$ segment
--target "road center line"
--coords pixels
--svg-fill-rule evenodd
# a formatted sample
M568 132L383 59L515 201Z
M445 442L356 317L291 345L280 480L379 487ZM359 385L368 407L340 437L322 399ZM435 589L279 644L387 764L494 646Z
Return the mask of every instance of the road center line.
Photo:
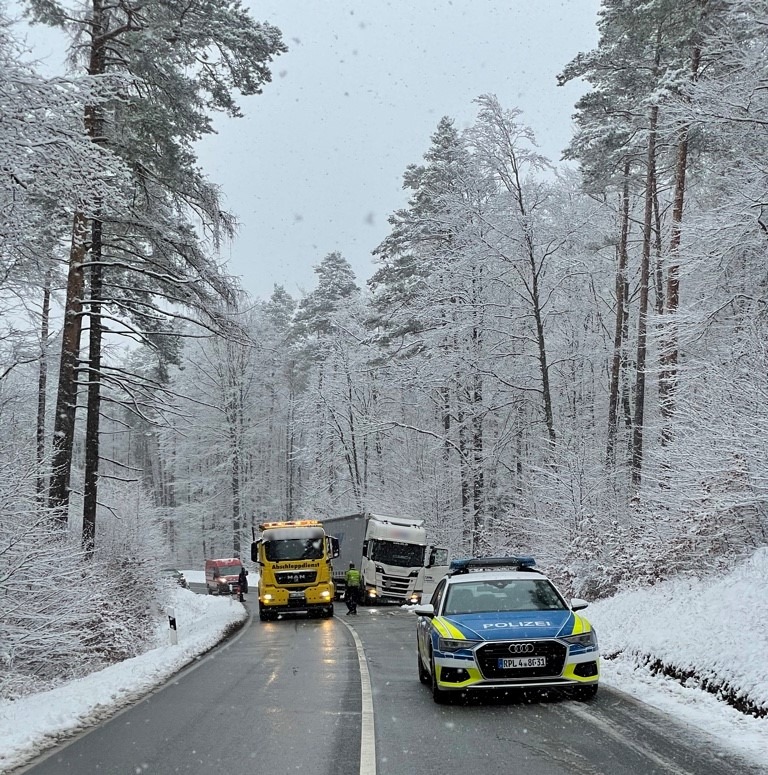
M362 642L354 629L342 619L338 619L351 633L355 643L358 659L361 682L362 707L361 712L361 742L359 775L376 775L375 734L374 717L370 676Z

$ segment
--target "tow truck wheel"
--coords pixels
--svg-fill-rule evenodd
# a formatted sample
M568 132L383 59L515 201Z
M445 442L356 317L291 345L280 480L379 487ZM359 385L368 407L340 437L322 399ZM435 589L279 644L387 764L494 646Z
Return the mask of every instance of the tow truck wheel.
M429 672L425 668L422 661L420 653L417 648L418 673L420 682L425 685L430 685L431 679Z
M438 687L437 680L436 666L435 663L433 655L431 661L431 686L433 699L436 704L444 704L448 702L448 697L446 692Z
M265 607L260 604L259 605L259 617L261 621L268 621L273 618L272 613Z
M331 604L324 609L322 614L323 618L330 618L333 616L334 610L333 604Z

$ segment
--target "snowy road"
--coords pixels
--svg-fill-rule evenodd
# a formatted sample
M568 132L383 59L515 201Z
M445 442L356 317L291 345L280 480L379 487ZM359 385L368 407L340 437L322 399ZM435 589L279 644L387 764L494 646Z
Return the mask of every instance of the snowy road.
M233 640L175 678L171 684L25 771L36 775L152 773L262 772L277 775L300 772L334 775L357 775L360 771L361 679L350 624L363 644L371 681L375 724L375 772L379 775L442 774L448 769L476 774L520 771L530 775L748 775L767 772L721 749L713 739L619 692L604 687L594 703L583 704L554 697L527 703L516 697L436 707L428 690L419 684L415 667L414 617L402 609L362 609L354 619L312 620L299 617L265 624L252 620Z

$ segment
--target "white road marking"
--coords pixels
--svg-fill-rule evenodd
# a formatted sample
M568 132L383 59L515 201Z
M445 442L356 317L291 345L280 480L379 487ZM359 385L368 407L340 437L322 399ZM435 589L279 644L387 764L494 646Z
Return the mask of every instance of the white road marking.
M361 679L362 706L361 711L361 743L359 775L376 775L375 738L375 732L371 682L366 659L362 643L355 630L346 621L338 619L350 632L355 642Z

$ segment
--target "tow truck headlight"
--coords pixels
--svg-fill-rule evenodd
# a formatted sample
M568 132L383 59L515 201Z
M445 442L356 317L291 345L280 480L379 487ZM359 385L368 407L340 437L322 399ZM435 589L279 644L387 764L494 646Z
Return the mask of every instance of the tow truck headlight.
M440 637L438 640L438 650L444 652L451 652L466 649L471 649L481 641L461 639L448 639Z
M382 566L379 565L375 565L375 572L377 573L384 574L385 572Z
M273 597L271 594L267 593L263 595L263 600L266 601L270 601L274 598Z
M578 645L586 647L597 647L598 644L595 630L591 630L591 631L577 635L563 637L562 640L572 645Z
M330 598L330 591L328 590L323 590L321 593L321 597L324 598Z

